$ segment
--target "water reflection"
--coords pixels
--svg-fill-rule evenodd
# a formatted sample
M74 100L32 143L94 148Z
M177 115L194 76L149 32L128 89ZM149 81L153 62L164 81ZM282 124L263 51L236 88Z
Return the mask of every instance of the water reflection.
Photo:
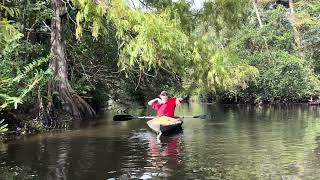
M208 114L212 117L206 120L194 119L185 119L182 133L169 136L161 136L161 143L157 142L156 134L148 130L147 126L145 121L135 120L124 122L112 122L112 116L108 116L96 126L72 131L53 132L24 138L0 146L0 179L129 179L205 179L260 179L264 180L271 179L319 179L320 175L320 108L304 106L266 107L257 108L249 106L231 106L227 107L192 103L185 107L181 105L178 109L177 115L189 115Z
M134 172L135 177L139 177L143 179L146 179L154 177L159 178L163 178L170 177L174 173L174 169L179 169L179 167L182 162L181 156L182 152L182 146L181 148L182 140L182 135L181 133L170 136L162 136L160 139L160 143L157 139L156 134L150 131L145 131L147 132L138 133L133 136L130 140L136 139L141 142L139 144L147 144L147 155L145 158L146 165L141 169L135 169L130 168L131 173L127 169L126 174L132 174ZM135 158L131 157L129 158L132 160ZM140 156L136 158L141 158Z
M159 169L160 172L164 172L166 176L168 176L172 173L173 169L179 168L179 166L181 162L181 155L182 151L181 146L181 134L177 134L170 137L161 137L161 142L157 142L157 140L154 136L149 139L149 155L151 162L152 166L158 169Z

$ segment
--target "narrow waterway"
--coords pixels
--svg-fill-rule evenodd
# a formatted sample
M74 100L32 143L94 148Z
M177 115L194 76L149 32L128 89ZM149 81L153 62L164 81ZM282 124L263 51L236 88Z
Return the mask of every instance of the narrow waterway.
M184 105L177 108L177 115L191 115L208 114L209 118L205 120L197 119L184 119L183 132L170 136L161 136L161 142L157 142L156 135L149 130L144 120L133 120L125 122L112 122L113 114L108 113L94 125L76 130L59 131L25 137L5 144L0 145L0 179L89 179L150 179L229 179L233 180L242 179L320 179L320 108L304 106L270 107L230 106L221 106L193 103L188 105Z

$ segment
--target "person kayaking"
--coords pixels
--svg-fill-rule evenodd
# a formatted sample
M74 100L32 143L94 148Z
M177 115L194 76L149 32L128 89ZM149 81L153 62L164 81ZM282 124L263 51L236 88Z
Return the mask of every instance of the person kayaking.
M162 91L159 96L161 98L156 98L149 101L148 104L152 107L157 111L157 116L163 116L174 117L174 115L175 107L180 104L183 99L184 98L177 98L169 97L167 92L166 91Z

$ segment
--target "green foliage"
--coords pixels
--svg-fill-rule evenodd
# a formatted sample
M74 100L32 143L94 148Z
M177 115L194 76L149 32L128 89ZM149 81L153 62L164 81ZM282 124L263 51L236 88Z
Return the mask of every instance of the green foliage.
M246 19L246 11L250 4L250 0L236 0L238 1L230 0L209 0L204 3L204 6L202 12L202 22L203 22L208 26L213 28L217 31L215 32L220 32L222 29L226 27L234 30L239 27L240 27L243 20Z
M125 6L121 1L113 1L112 7L109 12L109 16L117 28L117 36L123 41L124 45L120 54L119 60L119 64L122 70L131 69L134 67L138 66L141 72L151 70L151 68L156 69L160 67L169 68L174 72L178 72L185 63L188 63L188 37L180 31L178 21L170 20L169 13L165 12L159 13L145 13L139 10L134 11Z
M319 93L320 82L314 75L310 68L297 56L291 55L284 51L276 51L271 54L274 59L274 61L270 64L260 61L267 56L263 54L258 54L252 57L252 61L257 66L260 71L261 75L257 81L257 94L262 97L262 99L268 100L276 98L281 99L285 101L290 100L301 99L305 97L311 96Z
M101 16L105 15L108 20L114 25L117 31L117 36L120 42L120 47L121 51L119 57L119 65L122 70L129 70L137 66L142 71L147 71L153 68L163 67L172 69L174 71L178 71L180 65L186 62L188 53L188 46L187 48L188 39L186 35L180 31L178 22L170 19L170 13L166 12L154 13L146 13L141 10L133 10L126 6L122 0L117 0L113 1L108 5L104 3L100 3L97 7L93 2L85 0L77 0L79 1L74 1L76 6L80 8L77 14L77 32L76 30L77 37L80 37L82 32L82 26L81 22L85 21L89 24L92 24L92 33L94 37L97 37L99 30L102 26ZM109 6L107 15L106 13L106 9Z
M238 101L247 102L247 101L256 102L271 102L306 101L307 97L318 96L320 87L318 75L314 73L313 67L318 67L317 63L312 64L317 60L314 59L316 50L309 48L305 48L306 57L301 57L299 52L294 48L294 36L291 23L287 15L287 9L280 5L276 9L269 9L261 12L263 26L260 28L257 27L257 20L255 14L250 17L245 25L234 35L230 37L231 41L227 44L229 48L236 52L243 61L247 62L259 70L259 75L254 82L248 83L251 85L246 90L240 89L233 91L225 91L225 97L228 99L236 97ZM317 47L317 40L313 40L316 34L314 34L317 23L310 23L311 21L307 18L300 21L300 30L303 34L303 46ZM313 18L308 15L312 20Z
M320 70L319 59L320 55L319 16L320 8L318 1L294 1L296 20L292 22L288 15L288 9L280 5L275 6L276 0L257 0L263 26L259 27L255 12L250 0L224 0L206 1L202 10L197 11L191 10L191 4L185 0L175 1L169 0L163 1L145 0L141 2L147 6L143 8L129 7L123 0L103 1L81 0L72 0L72 2L65 1L66 9L64 29L69 78L75 91L93 104L98 102L102 104L110 99L116 99L121 96L122 101L144 100L157 94L162 88L177 93L184 90L190 93L194 92L217 93L225 98L237 96L237 100L250 101L296 100L316 96L319 92L318 74ZM0 4L0 67L0 108L13 108L24 102L35 102L35 88L41 87L51 74L47 70L50 47L50 20L53 16L49 1L36 0L32 1L11 1L4 5ZM301 54L295 47L293 25L297 28L301 38Z
M2 52L9 48L9 45L18 40L22 37L22 34L12 25L10 23L7 19L1 19L0 17L0 53L4 53Z
M151 9L155 9L160 12L164 10L167 10L170 14L171 19L175 19L179 21L180 23L181 28L184 32L185 33L189 35L194 29L196 25L195 21L198 21L199 17L199 13L193 11L192 8L191 3L186 0L173 1L171 0L165 0L160 1L156 0L145 0L142 4L144 8Z
M0 120L0 135L6 132L7 131L8 131L7 127L8 125L3 123L4 121L5 120Z
M23 100L29 92L31 92L35 87L40 86L46 78L45 77L49 75L50 73L50 70L44 71L38 68L40 66L48 61L48 59L46 58L42 58L29 64L23 67L23 70L19 70L15 77L6 76L2 76L0 80L0 110L7 108L11 105L16 109L18 105L18 104L22 104ZM19 87L18 89L16 88Z
M83 31L83 25L84 27L86 23L87 24L93 25L91 27L93 37L97 38L99 33L99 29L101 31L100 29L103 28L102 21L101 17L105 16L107 12L108 5L106 1L99 1L98 4L94 1L90 0L73 0L74 5L79 8L79 9L76 16L76 24L77 22L76 34L77 38L81 38Z
M16 23L10 23L5 19L1 19L0 24L2 26L0 29L0 45L1 49L0 56L0 63L1 67L0 74L0 110L11 108L17 108L18 104L22 104L23 100L25 99L27 94L32 91L35 87L39 86L43 80L49 73L50 71L42 70L42 66L48 61L48 58L40 58L34 61L26 59L24 58L28 58L27 54L30 53L27 48L30 44L26 43L22 43L23 34L18 31L16 27L15 28ZM1 5L1 10L5 9L4 10L9 13L3 13L7 16L12 16L9 18L14 18L19 15L17 8L2 8L5 6Z
M108 19L116 29L117 37L120 41L118 44L120 49L119 60L118 64L121 70L132 75L136 71L142 73L157 71L160 69L165 69L176 74L181 77L193 80L188 86L206 87L206 89L227 88L232 88L238 85L245 86L245 81L254 77L257 72L253 67L247 65L243 62L237 62L237 57L233 55L227 55L230 51L227 49L221 49L217 48L214 41L201 39L201 35L189 38L180 28L187 24L182 24L179 20L187 20L186 16L190 15L188 11L191 5L187 6L185 1L177 3L169 2L165 3L166 9L156 11L146 12L140 9L132 9L126 6L122 0L116 0L111 2L109 6L105 4L100 5L102 9L109 7L107 15L103 10L98 12L97 8L88 2L84 1L78 1L77 5L81 8L77 15L79 21L84 20L92 23L92 28L97 24L93 22L98 18L97 13L101 15L106 15ZM226 14L221 14L221 18L218 22L223 23L223 20L230 21L235 21L239 19L242 13L229 16ZM228 6L233 5L228 2L218 1L217 5L225 8L224 10L229 11ZM234 12L245 2L240 2L231 7ZM177 11L179 15L176 20L173 11ZM185 27L185 32L191 31L193 29ZM169 8L166 7L173 5L174 3L175 7ZM217 26L212 30L217 31ZM210 4L212 8L216 4Z
M8 16L14 17L18 16L20 13L19 9L15 7L9 7L5 6L2 4L0 4L0 15L1 15L0 17L10 17Z
M7 48L8 45L22 37L22 34L17 30L15 26L10 23L10 19L9 21L8 18L18 16L20 13L19 9L15 7L10 7L4 6L1 2L0 5L0 53Z
M247 81L253 80L258 73L257 69L249 65L244 61L242 61L234 51L230 48L218 47L217 40L216 41L215 31L210 31L212 32L207 32L202 35L195 34L199 39L195 41L195 47L193 51L193 55L195 59L193 68L188 71L188 75L186 77L186 83L188 89L196 87L202 92L215 91L221 89L233 89L239 86L243 89L247 87Z

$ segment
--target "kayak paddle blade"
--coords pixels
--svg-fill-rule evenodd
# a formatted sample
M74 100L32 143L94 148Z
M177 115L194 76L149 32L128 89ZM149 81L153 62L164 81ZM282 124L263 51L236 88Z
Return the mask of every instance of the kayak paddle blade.
M114 121L126 121L134 119L135 118L131 115L115 115L113 118Z
M209 117L206 115L200 115L199 118L202 119L207 119Z
M208 118L207 115L200 115L196 116L193 116L193 118L207 119Z

